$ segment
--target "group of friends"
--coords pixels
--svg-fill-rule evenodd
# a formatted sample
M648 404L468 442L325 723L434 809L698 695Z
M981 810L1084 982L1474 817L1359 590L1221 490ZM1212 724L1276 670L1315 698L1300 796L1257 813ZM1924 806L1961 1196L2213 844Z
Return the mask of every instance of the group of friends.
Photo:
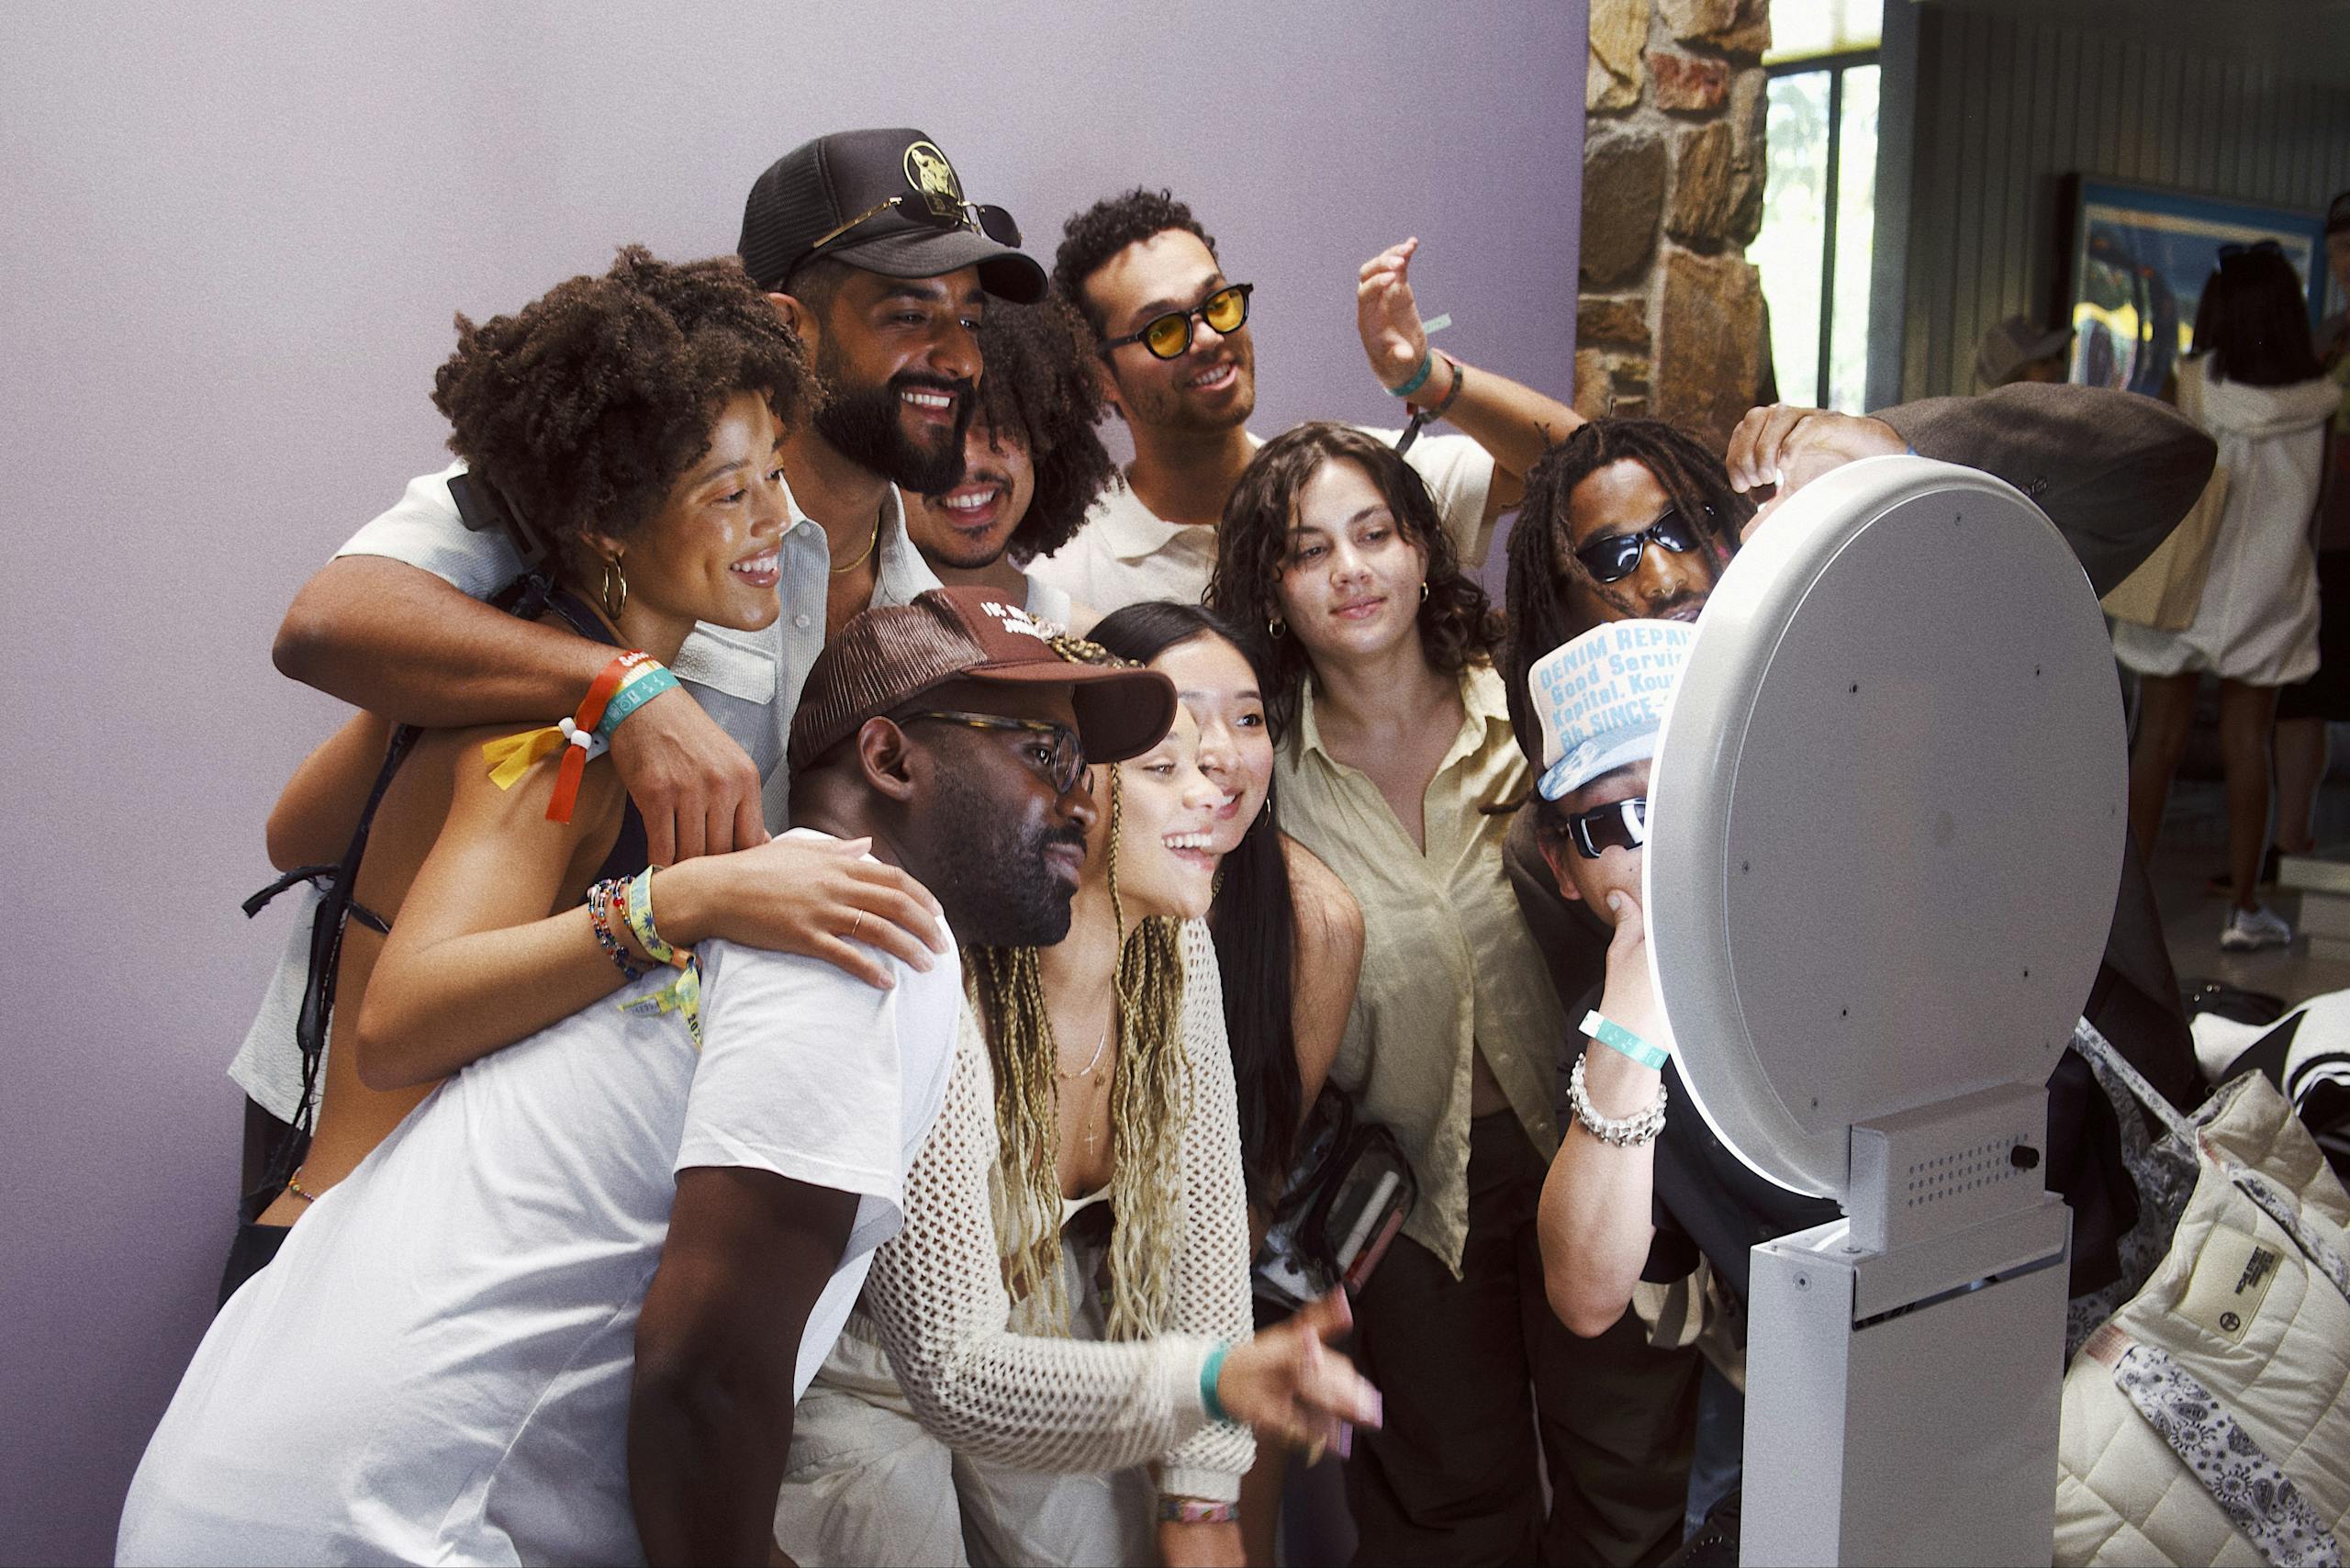
M1362 1562L1658 1562L1681 1540L1695 1492L1733 1487L1747 1248L1833 1215L1750 1173L1684 1105L1642 941L1647 771L1672 673L1718 576L1780 497L1845 461L1910 451L1992 471L2038 500L2102 592L2145 558L2203 488L2213 442L2158 403L2089 388L2027 385L1862 416L1757 408L1719 454L1663 421L1581 418L1557 398L1428 347L1405 241L1360 264L1355 296L1369 375L1399 400L1398 429L1315 422L1258 438L1250 286L1183 201L1141 188L1071 217L1048 273L919 130L826 134L782 156L751 187L736 256L670 264L635 248L509 315L468 322L433 383L457 461L416 481L302 588L277 637L278 667L359 711L299 767L269 818L268 851L309 908L232 1074L284 1129L238 1232L218 1314L138 1469L118 1539L121 1562L1268 1562L1290 1460L1337 1450ZM1251 1262L1326 1096L1393 1137L1417 1197L1368 1275L1287 1313L1252 1296ZM2168 1093L2192 1096L2193 1058L2141 866L2130 858L2089 1016ZM2069 1056L2054 1084L2050 1181L2076 1207L2075 1290L2102 1288L2134 1203L2087 1073ZM1472 576L1514 509L1502 610ZM1134 445L1120 466L1098 431L1114 414ZM1701 1405L1728 1451L1698 1452Z

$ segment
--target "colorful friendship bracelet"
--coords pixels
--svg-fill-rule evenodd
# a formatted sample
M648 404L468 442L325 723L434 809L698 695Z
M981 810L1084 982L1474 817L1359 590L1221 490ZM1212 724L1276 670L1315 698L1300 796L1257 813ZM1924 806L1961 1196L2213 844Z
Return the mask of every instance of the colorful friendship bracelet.
M607 956L630 982L642 979L645 971L636 965L610 927L615 917L624 919L623 902L626 896L626 882L621 879L609 879L595 884L588 892L587 902L597 940Z
M1650 1043L1638 1035L1606 1018L1596 1010L1588 1012L1579 1026L1581 1032L1640 1065L1654 1070L1662 1070L1669 1058L1669 1052Z
M675 967L678 972L670 983L657 991L620 1004L622 1012L664 1014L676 1013L686 1025L698 1052L702 1046L699 1013L701 965L693 948L677 949L660 936L654 922L650 893L655 868L649 867L636 875L629 884L624 919L643 949L656 960Z
M1212 1502L1203 1499L1163 1495L1159 1499L1158 1518L1161 1522L1189 1524L1232 1522L1237 1518L1237 1504Z
M631 672L617 693L612 697L594 728L596 735L609 745L621 722L652 699L678 689L679 681L668 668L649 659Z
M1223 1405L1218 1395L1216 1387L1223 1364L1231 1347L1230 1341L1218 1344L1209 1351L1203 1363L1200 1377L1200 1394L1203 1406L1210 1421L1224 1424L1234 1424L1233 1418Z

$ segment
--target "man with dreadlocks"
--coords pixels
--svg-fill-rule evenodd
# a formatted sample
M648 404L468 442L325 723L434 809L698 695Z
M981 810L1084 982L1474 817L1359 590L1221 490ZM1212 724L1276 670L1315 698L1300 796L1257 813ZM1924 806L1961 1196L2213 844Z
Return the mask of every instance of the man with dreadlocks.
M2153 551L2199 494L2216 450L2210 438L2162 403L2128 394L2066 385L2019 384L1978 397L1927 399L1867 418L1781 405L1752 409L1734 432L1726 461L1662 421L1602 419L1579 429L1536 465L1509 547L1506 600L1510 634L1504 656L1512 720L1530 758L1537 735L1527 676L1535 660L1602 622L1638 618L1693 621L1745 532L1766 524L1772 499L1756 508L1755 495L1774 487L1781 498L1846 461L1910 452L1981 469L2010 482L2037 503L2069 542L2099 594L2113 588ZM2198 1079L2150 887L2133 850L2126 859L2116 922L2090 1019L2122 1047L2175 1100L2195 1097ZM1507 861L1521 907L1542 946L1561 996L1574 998L1600 980L1608 933L1587 911L1561 901L1523 813L1510 834Z
M2072 544L2099 593L2111 588L2152 551L2199 495L2214 454L2210 440L2159 402L2096 388L2025 383L1977 398L1929 399L1869 419L1779 405L1751 409L1734 433L1726 462L1662 421L1603 419L1582 427L1535 466L1508 553L1506 693L1520 745L1539 771L1542 730L1528 677L1534 665L1602 623L1631 620L1694 621L1738 544L1781 498L1847 461L1908 451L1991 471L2032 497ZM2199 1081L2153 894L2133 851L2128 851L2104 967L2084 1012L2176 1101L2192 1103ZM1521 912L1542 950L1560 997L1570 1005L1596 991L1606 974L1613 923L1585 901L1566 896L1540 842L1540 811L1526 810L1512 825L1504 857ZM2075 1291L2094 1287L2093 1271L2112 1260L2110 1226L2076 1222ZM1737 1453L1715 1454L1702 1439L1691 1495L1696 1509L1735 1481ZM2098 1114L2083 1103L2086 1082L2052 1083L2052 1125ZM1736 1436L1735 1393L1709 1372L1706 1402L1727 1411L1704 1420ZM2074 1170L2052 1171L2052 1186L2089 1195L2103 1176L2086 1160ZM1758 509L1752 493L1775 487L1775 496Z
M800 1564L995 1562L1239 1563L1235 1505L1254 1446L1238 1426L1178 1421L1188 1391L1214 1383L1222 1406L1281 1437L1322 1439L1316 1423L1265 1419L1251 1388L1267 1357L1308 1353L1348 1323L1342 1294L1250 1339L1248 1223L1234 1081L1213 944L1205 924L1218 857L1205 850L1224 791L1200 770L1198 725L1181 711L1157 748L1100 774L1106 811L1090 833L1069 935L1052 946L966 946L972 997L945 1110L909 1177L908 1229L878 1254L864 1302L804 1402L776 1522L778 1546ZM1334 1380L1338 1410L1357 1416L1360 1382L1348 1372ZM1109 655L1065 638L1057 644L1091 658Z
M1035 557L1051 554L1071 540L1117 469L1095 430L1102 409L1101 394L1090 364L1090 333L1057 296L1031 307L998 303L980 322L978 345L990 373L980 384L975 414L965 436L962 478L948 488L904 495L907 535L940 581L991 587L1021 603L1036 618L1083 632L1098 614L1024 568Z

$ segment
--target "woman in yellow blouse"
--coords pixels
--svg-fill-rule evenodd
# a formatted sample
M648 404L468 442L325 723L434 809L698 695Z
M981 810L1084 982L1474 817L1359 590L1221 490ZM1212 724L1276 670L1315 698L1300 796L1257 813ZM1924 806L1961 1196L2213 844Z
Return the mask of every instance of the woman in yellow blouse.
M1265 628L1283 828L1337 871L1363 909L1367 941L1355 1004L1331 1078L1399 1137L1421 1185L1417 1207L1356 1302L1358 1361L1389 1401L1384 1431L1359 1436L1347 1482L1365 1562L1631 1561L1652 1531L1625 1515L1641 1505L1609 1484L1628 1450L1669 1460L1676 1401L1623 1397L1642 1369L1637 1327L1582 1345L1554 1318L1545 1298L1534 1218L1545 1171L1559 1141L1553 1100L1564 1019L1503 870L1505 813L1531 787L1492 659L1502 628L1483 590L1459 570L1457 553L1420 478L1382 442L1347 426L1310 422L1266 444L1243 475L1224 512L1209 603L1239 622ZM1535 1469L1546 1454L1554 1502L1547 1518Z

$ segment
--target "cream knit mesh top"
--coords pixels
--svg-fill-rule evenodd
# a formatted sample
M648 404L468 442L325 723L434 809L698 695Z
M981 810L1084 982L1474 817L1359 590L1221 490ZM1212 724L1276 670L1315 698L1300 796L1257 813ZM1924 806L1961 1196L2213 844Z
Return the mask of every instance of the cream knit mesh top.
M1246 1428L1207 1422L1198 1389L1202 1367L1213 1345L1251 1334L1248 1236L1233 1077L1215 955L1204 922L1190 921L1181 934L1183 983L1177 1033L1190 1066L1189 1123L1181 1138L1184 1221L1168 1331L1147 1340L1104 1342L1013 1334L990 1193L999 1158L992 1070L978 1012L966 1002L946 1097L930 1136L906 1177L905 1228L877 1251L851 1331L881 1342L909 1402L923 1427L954 1448L1015 1468L1070 1472L1109 1471L1158 1460L1162 1493L1234 1502L1255 1450Z

